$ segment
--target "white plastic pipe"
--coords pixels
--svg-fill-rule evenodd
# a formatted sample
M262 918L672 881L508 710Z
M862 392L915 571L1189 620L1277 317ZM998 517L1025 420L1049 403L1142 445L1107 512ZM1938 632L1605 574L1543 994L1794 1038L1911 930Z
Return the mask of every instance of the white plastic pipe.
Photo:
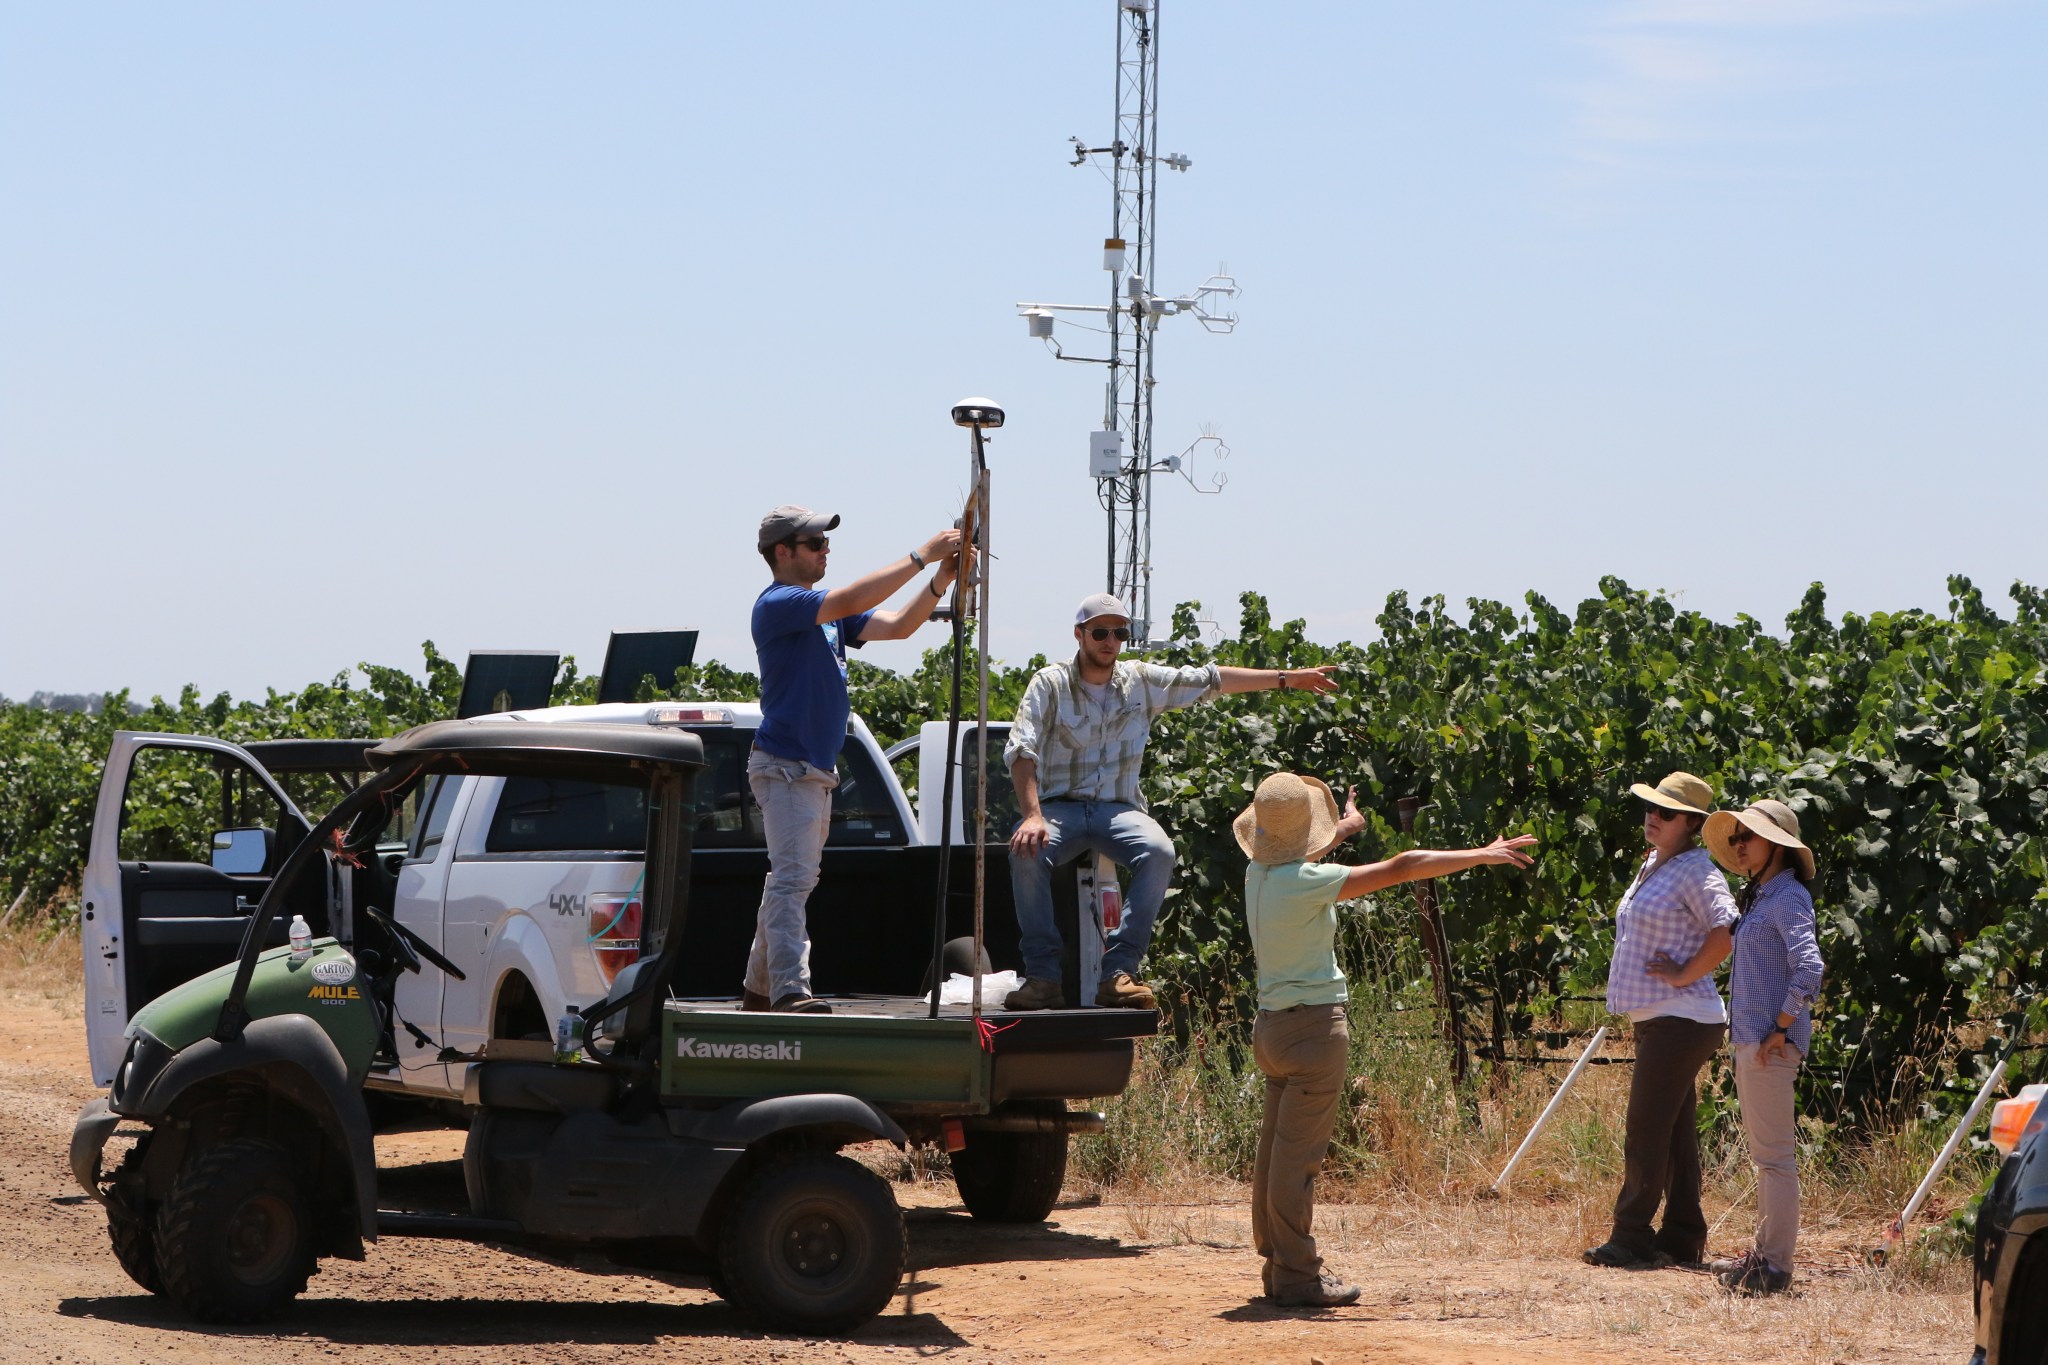
M1902 1212L1885 1231L1882 1246L1872 1258L1881 1263L1902 1238L1905 1228L1927 1197L1940 1174L1970 1130L2005 1073L2007 1061L2002 1058L1984 1082L1973 1102L1952 1133Z
M1589 1062L1603 1043L1607 1032L1607 1025L1602 1025L1596 1032L1551 1099L1491 1187L1491 1193L1498 1195L1537 1138L1549 1123Z

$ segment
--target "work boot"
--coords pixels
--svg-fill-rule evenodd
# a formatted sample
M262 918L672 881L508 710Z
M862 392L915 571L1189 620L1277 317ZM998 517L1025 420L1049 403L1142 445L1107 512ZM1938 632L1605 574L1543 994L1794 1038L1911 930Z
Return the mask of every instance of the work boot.
M1766 1261L1752 1253L1748 1263L1740 1269L1723 1273L1719 1278L1724 1287L1732 1293L1747 1296L1763 1296L1786 1292L1790 1288L1792 1279L1790 1272L1773 1269Z
M831 1014L832 1009L829 1003L802 992L796 992L775 1000L771 1008L773 1012L812 1014Z
M1273 1303L1282 1307L1333 1308L1354 1304L1361 1296L1360 1286L1344 1283L1328 1272L1323 1272L1314 1283L1292 1289L1276 1291L1271 1295Z
M1037 978L1026 978L1021 987L1005 996L1004 1010L1017 1012L1064 1008L1065 1004L1062 987L1058 982Z
M770 999L766 995L754 992L743 987L741 1002L741 1010L748 1012L768 1012L771 1007Z
M1641 1254L1618 1242L1609 1241L1582 1253L1582 1260L1590 1265L1633 1270L1648 1270L1665 1268L1673 1264L1672 1258L1660 1249Z
M1134 980L1128 972L1119 971L1100 983L1095 1002L1100 1007L1145 1009L1156 1009L1156 997L1150 988Z

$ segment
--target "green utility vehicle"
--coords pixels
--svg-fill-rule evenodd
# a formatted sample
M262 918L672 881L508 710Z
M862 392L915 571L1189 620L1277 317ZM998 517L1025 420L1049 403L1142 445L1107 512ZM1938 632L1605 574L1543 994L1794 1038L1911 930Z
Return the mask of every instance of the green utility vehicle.
M706 760L700 736L674 729L478 720L427 724L368 751L375 772L297 842L248 919L239 959L160 995L134 1015L110 1091L80 1114L69 1154L78 1182L106 1207L114 1254L133 1280L207 1322L251 1321L273 1313L303 1289L321 1257L364 1258L366 1242L395 1235L476 1240L557 1257L589 1250L623 1265L707 1276L713 1289L767 1326L810 1332L844 1331L877 1315L893 1296L907 1255L903 1221L888 1183L840 1152L847 1144L945 1142L968 1210L995 1220L1041 1220L1057 1197L1070 1132L1098 1130L1101 1115L1067 1110L1068 1100L1119 1093L1128 1082L1136 1039L1157 1031L1152 1011L1085 1009L1013 1015L883 996L841 1000L831 1016L745 1013L729 1002L674 998L690 882L694 783ZM467 1063L466 1208L389 1208L381 1197L363 1081L395 1055L398 1029L420 1037L392 1007L396 977L428 962L459 980L462 972L423 938L374 907L360 908L353 954L331 938L274 948L272 927L299 877L372 859L379 833L415 785L434 775L530 776L644 788L647 829L640 954L583 1013L582 1049L494 1041Z

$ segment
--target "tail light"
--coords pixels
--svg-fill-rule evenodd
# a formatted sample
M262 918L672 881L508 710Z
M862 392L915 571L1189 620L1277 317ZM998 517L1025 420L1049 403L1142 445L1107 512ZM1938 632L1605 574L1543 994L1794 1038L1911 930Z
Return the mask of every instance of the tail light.
M2011 1155L2033 1122L2044 1098L2048 1096L2048 1084L2037 1083L2023 1087L2017 1096L2000 1102L1993 1107L1990 1136L1991 1143L2003 1155Z
M642 928L642 902L637 894L629 895L594 893L588 897L589 942L598 968L607 985L614 981L619 972L639 959Z

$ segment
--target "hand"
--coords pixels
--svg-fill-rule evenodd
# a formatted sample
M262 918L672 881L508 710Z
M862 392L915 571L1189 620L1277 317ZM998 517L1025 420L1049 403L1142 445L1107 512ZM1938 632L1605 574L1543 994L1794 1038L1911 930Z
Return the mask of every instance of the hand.
M1660 950L1646 965L1647 974L1662 979L1674 978L1680 971L1681 965ZM1670 981L1675 985L1680 983Z
M964 576L971 582L975 563L975 549L970 543L963 547L956 557L941 560L934 580L942 589L950 586L956 578Z
M956 555L960 548L962 540L962 532L956 528L950 528L935 535L921 547L920 556L927 564Z
M1364 826L1364 819L1356 804L1356 786L1347 787L1346 801L1342 812L1342 819L1348 822L1354 822L1361 830Z
M1520 850L1538 843L1537 836L1525 834L1511 837L1503 836L1477 851L1483 864L1508 864L1520 867L1531 866L1533 858Z
M1338 667L1334 665L1326 665L1304 670L1285 669L1288 676L1287 689L1322 694L1332 693L1339 690L1339 683L1332 675Z
M1050 826L1040 813L1024 816L1010 839L1010 848L1013 856L1024 857L1035 857L1044 847L1051 833Z
M1768 1061L1782 1056L1789 1051L1796 1053L1796 1049L1790 1044L1788 1035L1782 1031L1774 1031L1766 1036L1765 1040L1758 1047L1759 1061Z

